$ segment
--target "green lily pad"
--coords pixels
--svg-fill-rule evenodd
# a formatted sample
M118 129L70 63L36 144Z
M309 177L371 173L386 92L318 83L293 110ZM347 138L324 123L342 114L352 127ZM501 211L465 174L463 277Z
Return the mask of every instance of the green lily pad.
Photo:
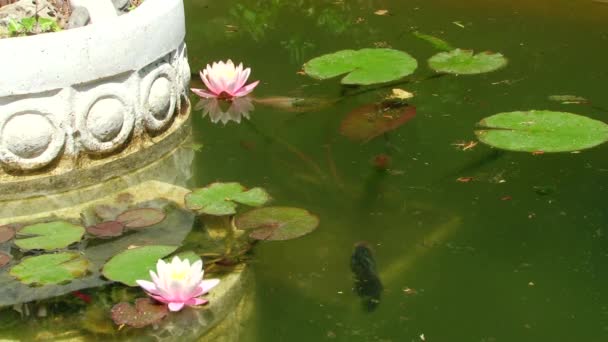
M157 303L148 298L137 298L133 307L130 303L124 302L119 303L112 307L111 312L111 316L114 322L118 325L127 325L136 328L141 328L145 326L157 323L165 317L169 313L167 305Z
M20 248L26 250L40 249L47 250L52 250L66 247L80 240L84 234L85 230L84 228L66 221L55 221L51 222L41 223L25 226L17 232L17 238L14 243Z
M393 49L379 48L375 49L368 48L359 50L344 50L314 58L303 65L305 73L314 78L323 80L335 77L343 74L347 74L341 81L342 84L360 85L367 85L392 81L396 80L409 75L413 73L417 67L417 61L407 53Z
M565 112L557 112L542 110L534 110L530 111L520 111L501 113L488 117L479 122L480 128L475 133L480 141L497 148L514 151L535 152L539 151L546 152L561 152L576 151L590 148L608 141L608 125L600 121L594 120L587 117Z
M260 240L284 240L293 239L307 234L313 231L318 227L319 221L318 217L303 209L290 207L265 207L251 210L236 217L235 224L238 229L254 231L248 235L252 238Z
M122 222L126 228L135 229L148 227L156 224L161 222L165 219L166 215L162 210L155 208L136 208L124 212L116 217L116 221Z
M186 208L197 211L198 213L219 216L232 214L236 213L236 202L251 206L261 206L270 200L270 196L261 188L255 188L245 191L245 187L238 183L232 182L228 183L213 183L206 187L197 189L186 195L185 200Z
M131 286L136 286L136 280L150 280L149 271L155 269L157 261L175 251L179 247L175 246L151 245L126 250L112 257L103 267L102 273L107 278Z
M501 68L507 65L507 60L502 54L486 51L475 54L470 50L457 49L447 52L441 52L431 57L428 61L430 68L438 72L456 74L477 74L490 72Z
M10 274L23 283L41 285L64 283L83 276L87 274L87 270L90 262L78 253L68 252L63 253L49 254L28 257L24 258L21 262L10 270Z
M15 232L13 228L9 226L5 225L4 226L0 226L0 243L2 243L6 242L10 240L15 236Z
M390 101L385 101L380 103L365 105L354 110L347 115L342 122L340 128L340 133L352 140L366 142L389 131L393 130L399 127L415 117L416 113L416 108L403 103Z

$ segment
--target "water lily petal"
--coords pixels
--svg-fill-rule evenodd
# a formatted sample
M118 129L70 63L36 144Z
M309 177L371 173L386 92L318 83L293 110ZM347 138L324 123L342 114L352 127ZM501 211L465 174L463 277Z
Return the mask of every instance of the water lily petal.
M206 280L203 280L200 285L199 285L203 292L203 294L209 292L213 287L217 286L220 282L220 280L218 279L210 279Z
M170 311L179 311L184 307L185 303L183 302L172 302L168 304L168 307Z
M246 86L241 88L238 92L233 95L236 97L241 97L246 95L252 92L257 85L258 85L259 81L256 81Z
M208 92L203 89L201 89L191 88L191 91L197 95L203 98L213 98L217 97L217 95L213 93Z
M238 92L245 84L250 74L251 70L250 68L246 68L245 70L241 71L238 75L238 79L237 86L235 90L235 92Z
M211 73L210 73L201 78L203 79L202 80L209 90L213 93L217 95L219 95L223 90L223 88L221 84L217 80L215 75Z
M192 298L186 302L186 305L191 306L195 306L207 304L209 301L205 299L199 298Z
M146 291L153 294L158 294L158 290L156 285L152 282L144 280L136 280L136 283Z

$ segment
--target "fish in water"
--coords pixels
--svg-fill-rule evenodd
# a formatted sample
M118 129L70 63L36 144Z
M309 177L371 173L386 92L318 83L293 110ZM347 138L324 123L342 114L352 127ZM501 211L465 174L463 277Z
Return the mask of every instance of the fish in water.
M362 303L365 310L369 312L375 310L379 303L383 287L376 269L376 265L370 246L365 242L360 242L355 245L353 253L351 257L351 269L354 275L355 280L354 285L354 290L358 296L362 299Z

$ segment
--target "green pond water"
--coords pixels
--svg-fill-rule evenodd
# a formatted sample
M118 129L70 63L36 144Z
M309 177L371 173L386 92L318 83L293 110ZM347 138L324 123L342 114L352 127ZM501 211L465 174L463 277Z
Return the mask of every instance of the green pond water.
M607 145L576 153L538 154L499 151L482 144L473 145L475 124L485 117L501 112L538 109L572 112L608 123L608 25L608 4L590 0L474 0L463 2L448 0L337 0L325 1L301 0L215 1L185 0L189 57L193 74L212 61L231 59L252 68L251 81L261 80L253 95L258 98L283 96L306 99L326 99L327 104L318 108L277 108L259 104L240 122L214 123L199 110L192 113L194 142L205 146L195 153L191 186L200 187L215 181L237 181L249 187L262 186L273 196L273 205L306 208L321 218L318 230L297 240L258 242L248 260L253 276L254 293L251 317L233 327L241 331L238 341L473 341L477 342L548 341L608 341L608 212L606 206L608 171ZM397 87L416 94L408 103L416 108L416 115L399 127L366 142L354 141L340 133L343 122L354 109L380 101L392 88L344 88L337 79L318 81L297 73L308 59L342 49L359 49L369 47L390 47L407 52L419 61L418 70ZM107 309L116 299L133 298L137 290L114 289L97 296L105 301L106 309L70 296L49 303L50 317L22 319L16 311L4 309L0 318L0 338L52 340L63 336L38 333L55 325L83 331L90 340L154 340L155 336L112 335L114 327L107 319ZM434 77L425 61L438 51L411 33L416 30L445 40L455 47L502 52L510 61L507 67L485 75ZM382 291L372 304L357 294L351 263L355 247L363 243L372 251ZM171 216L181 232L199 224L192 214L174 208ZM547 99L551 95L577 95L590 100L585 104L565 104ZM68 322L86 314L105 322L92 328ZM373 166L377 156L390 160L385 171ZM200 88L202 83L193 75L192 86ZM349 93L339 102L331 101Z
M304 62L316 56L347 48L388 46L411 53L420 63L413 78L420 79L432 74L424 62L437 51L410 33L413 29L445 39L456 47L503 52L510 64L500 71L476 76L448 76L399 86L417 95L410 102L418 108L416 117L394 131L367 143L353 142L339 133L341 122L351 110L379 100L387 91L368 92L315 112L296 113L258 106L243 123L213 124L198 111L193 116L195 138L206 145L196 157L195 184L237 180L249 186L263 186L275 197L275 204L304 207L318 214L322 223L315 233L294 241L262 243L256 247L252 265L255 271L256 293L254 318L245 324L244 341L582 341L608 340L608 216L605 203L608 172L607 145L577 154L498 153L483 144L462 152L454 143L473 140L475 123L494 113L517 110L544 109L572 112L607 121L608 62L608 5L588 0L566 1L451 1L447 0L395 1L236 1L188 1L186 5L189 55L193 72L212 61L231 58L252 68L251 80L261 80L254 96L336 97L342 92L337 79L321 82L296 74ZM372 247L384 290L377 308L369 313L354 292L350 261L354 244L365 240ZM589 99L594 106L551 102L548 95L575 94ZM370 161L382 152L393 158L388 172L377 172ZM457 182L458 177L474 177L469 183ZM379 9L387 9L389 15L374 15Z

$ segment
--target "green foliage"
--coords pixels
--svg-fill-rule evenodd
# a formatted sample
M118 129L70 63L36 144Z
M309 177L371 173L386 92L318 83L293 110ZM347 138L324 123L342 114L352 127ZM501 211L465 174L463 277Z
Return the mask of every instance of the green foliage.
M64 283L83 276L88 272L89 261L83 257L79 253L65 252L63 253L49 254L27 257L11 269L10 274L25 284L35 284L40 285Z
M237 204L235 202L251 206L261 206L271 199L266 191L261 188L255 188L245 191L245 187L238 183L231 182L229 183L213 183L206 187L197 189L186 195L185 199L186 207L191 210L194 210L201 214L214 215L220 216L225 215L230 215L236 213Z
M63 248L68 246L73 243L80 241L85 231L83 227L64 221L55 221L51 222L41 223L26 226L18 231L15 243L20 249L31 250L36 249L51 250Z
M430 68L438 72L456 74L475 74L491 72L501 68L507 65L507 59L500 53L487 52L482 52L475 54L470 50L456 49L448 52L441 52L431 57L428 61Z
M23 18L17 21L10 19L9 20L7 28L10 36L17 36L30 35L49 32L53 32L60 31L61 29L55 20L50 18L36 17L30 17L26 18Z
M105 277L111 280L123 283L129 286L136 286L136 280L150 280L149 271L154 269L158 260L168 255L176 250L178 246L153 245L129 249L122 252L111 258L104 266L102 272Z
M480 141L497 148L514 151L535 152L539 151L546 152L564 152L581 150L593 147L608 141L608 127L605 123L582 116L570 113L540 110L501 113L485 118L479 122L480 129L475 132Z
M236 217L235 224L238 229L247 230L253 230L249 236L254 239L261 240L284 240L293 239L307 234L313 231L318 227L319 221L318 217L303 209L288 207L267 207L250 210L252 211L241 214Z
M304 64L304 69L305 73L314 78L321 79L329 79L343 74L347 74L341 81L342 84L360 85L367 85L392 81L402 78L414 72L417 67L417 61L408 54L397 50L380 48L376 49L368 49L357 50L342 50L334 53L321 56L313 59Z

